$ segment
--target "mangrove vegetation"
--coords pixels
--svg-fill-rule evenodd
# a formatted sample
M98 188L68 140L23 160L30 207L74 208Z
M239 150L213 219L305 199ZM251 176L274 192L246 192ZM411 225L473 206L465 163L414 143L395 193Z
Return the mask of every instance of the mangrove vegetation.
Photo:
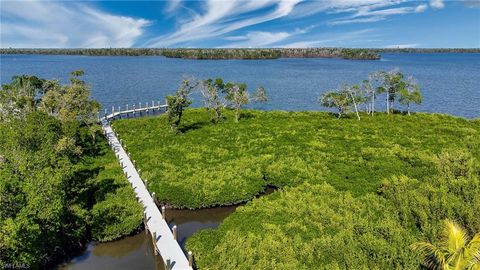
M112 48L78 49L31 49L1 48L0 54L39 54L62 55L110 56L163 56L171 58L204 59L266 59L289 58L337 58L367 60L375 60L380 59L379 54L370 49L352 48L255 48L251 49L239 48L225 49L203 48L188 49L186 48Z
M58 80L47 80L27 75L15 76L10 84L1 85L0 98L0 267L34 269L51 267L54 263L64 260L91 240L104 241L111 240L130 234L138 229L143 218L141 206L137 202L133 192L100 130L97 120L97 113L100 105L90 98L90 88L82 79L83 71L76 71L71 74L70 84L62 85Z
M249 202L241 206L216 229L202 230L187 240L187 249L194 251L196 266L200 269L418 269L439 269L455 265L462 269L473 269L480 266L478 240L480 229L480 128L477 121L437 114L411 113L410 103L420 104L422 100L419 85L413 77L406 77L398 70L374 72L358 85L345 85L320 97L321 105L337 108L340 119L329 112L294 112L246 110L233 105L224 90L237 84L223 82L220 78L197 81L189 93L199 86L204 99L205 108L182 110L182 121L177 123L177 132L168 132L169 118L164 116L148 118L119 120L113 124L148 183L149 190L154 191L160 204L191 209ZM458 245L445 244L446 230L443 224L455 224ZM272 194L255 199L270 185L280 189ZM384 100L386 112L374 111L377 98ZM394 110L395 101L401 105ZM469 243L467 235L474 236ZM265 89L261 90L266 99Z

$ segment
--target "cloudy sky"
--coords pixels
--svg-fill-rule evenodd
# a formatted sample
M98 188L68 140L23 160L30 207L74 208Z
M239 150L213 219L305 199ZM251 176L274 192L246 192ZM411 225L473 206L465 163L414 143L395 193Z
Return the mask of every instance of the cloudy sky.
M52 48L87 47L91 48L114 47L338 47L480 47L480 0L431 0L425 1L391 0L262 0L148 1L8 1L0 0L0 46L23 48Z

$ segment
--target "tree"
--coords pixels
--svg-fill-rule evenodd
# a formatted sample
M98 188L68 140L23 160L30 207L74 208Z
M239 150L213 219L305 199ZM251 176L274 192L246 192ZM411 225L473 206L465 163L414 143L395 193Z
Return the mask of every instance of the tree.
M226 83L224 90L225 94L225 98L229 103L230 107L234 109L235 113L235 122L238 122L240 117L240 109L244 106L252 102L267 102L268 98L265 89L261 85L251 96L247 89L247 85L243 83Z
M386 111L388 115L393 109L393 105L396 98L397 94L405 88L407 84L403 79L404 77L403 73L401 73L399 69L394 69L387 72L383 71L377 72L374 75L375 79L381 84L377 89L377 93L386 93Z
M259 86L253 94L253 101L258 102L266 102L268 101L268 97L266 93L266 91L263 86Z
M357 85L347 86L349 85L344 85L341 91L342 92L346 92L350 99L351 97L351 102L354 106L354 108L356 115L359 121L361 119L359 115L357 104L357 102L363 102L362 96L360 94L360 87Z
M351 104L351 99L349 98L347 93L336 90L331 90L333 91L328 91L322 94L319 99L319 103L323 106L329 108L336 108L338 111L338 118L339 118L344 114L348 112Z
M200 87L200 91L204 98L204 103L206 108L213 110L213 114L212 121L213 123L217 123L222 120L223 116L222 115L222 111L226 106L226 102L220 93L224 90L225 85L220 77L215 80L208 79L201 82Z
M377 87L374 86L375 80L374 74L370 74L368 79L362 81L361 88L361 92L363 92L363 96L364 102L366 106L366 110L367 114L371 114L373 117L375 110L375 103L377 95Z
M247 90L247 85L243 83L227 83L225 86L225 99L230 102L229 103L230 107L234 109L235 113L235 122L238 122L240 117L240 111L241 107L250 103L250 96Z
M189 96L196 87L198 83L194 82L190 79L184 79L174 95L170 95L166 97L167 101L167 111L168 121L171 127L174 132L178 132L178 129L180 124L184 109L191 105L192 102Z
M428 269L441 270L457 270L480 269L480 233L478 233L470 240L465 230L460 226L454 222L449 220L445 220L442 238L438 246L436 246L428 242L421 242L413 244L412 248L420 254L424 264Z
M5 119L9 117L25 117L26 114L37 109L39 103L44 93L43 88L44 80L35 76L27 75L22 75L20 76L13 76L11 84L3 84L0 93L0 119Z
M423 99L421 94L420 91L420 87L415 81L413 77L410 77L407 84L405 88L401 89L399 93L400 96L399 101L400 104L407 106L407 112L409 116L410 114L410 104L412 103L417 104L421 104Z
M70 73L70 84L62 85L56 80L46 81L43 83L44 95L39 105L40 109L57 118L64 124L78 122L88 128L89 133L95 142L97 132L101 129L99 125L97 125L97 118L100 108L100 104L91 98L91 87L82 80L84 73L82 70L77 70Z

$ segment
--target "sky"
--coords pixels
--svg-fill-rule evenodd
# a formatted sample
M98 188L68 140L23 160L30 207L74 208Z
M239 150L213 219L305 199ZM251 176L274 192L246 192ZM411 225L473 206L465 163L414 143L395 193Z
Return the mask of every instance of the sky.
M222 0L186 1L182 0L156 1L0 1L0 48L90 48L127 47L213 47L218 48L299 47L437 48L480 48L480 0L429 0L421 1L399 0Z

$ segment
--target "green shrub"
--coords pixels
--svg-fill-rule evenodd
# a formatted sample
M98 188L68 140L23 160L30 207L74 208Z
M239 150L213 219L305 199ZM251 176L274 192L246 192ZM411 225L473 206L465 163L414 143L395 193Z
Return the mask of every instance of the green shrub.
M177 207L199 208L222 204L230 204L251 199L267 185L284 186L295 186L304 182L319 183L326 181L337 189L348 190L357 195L375 192L384 180L397 175L402 175L423 181L436 173L437 156L445 149L455 149L467 144L467 151L474 158L480 157L480 128L471 121L444 115L426 114L419 113L411 116L377 114L373 117L363 117L360 122L353 118L346 118L339 120L325 112L293 112L244 110L239 123L234 123L234 112L228 110L224 111L225 120L217 124L211 124L209 112L204 109L187 109L184 114L180 128L184 133L177 135L170 133L166 116L120 120L113 123L142 172L142 176L149 181L149 189L157 194L159 200Z
M326 184L320 185L303 184L294 188L287 188L283 191L278 191L268 196L256 199L244 206L237 208L236 212L226 219L217 230L203 230L187 240L187 249L194 252L198 269L376 269L414 269L419 265L414 254L408 247L414 239L414 234L400 226L394 208L384 199L375 195L369 195L358 198L353 197L350 193L338 191Z

